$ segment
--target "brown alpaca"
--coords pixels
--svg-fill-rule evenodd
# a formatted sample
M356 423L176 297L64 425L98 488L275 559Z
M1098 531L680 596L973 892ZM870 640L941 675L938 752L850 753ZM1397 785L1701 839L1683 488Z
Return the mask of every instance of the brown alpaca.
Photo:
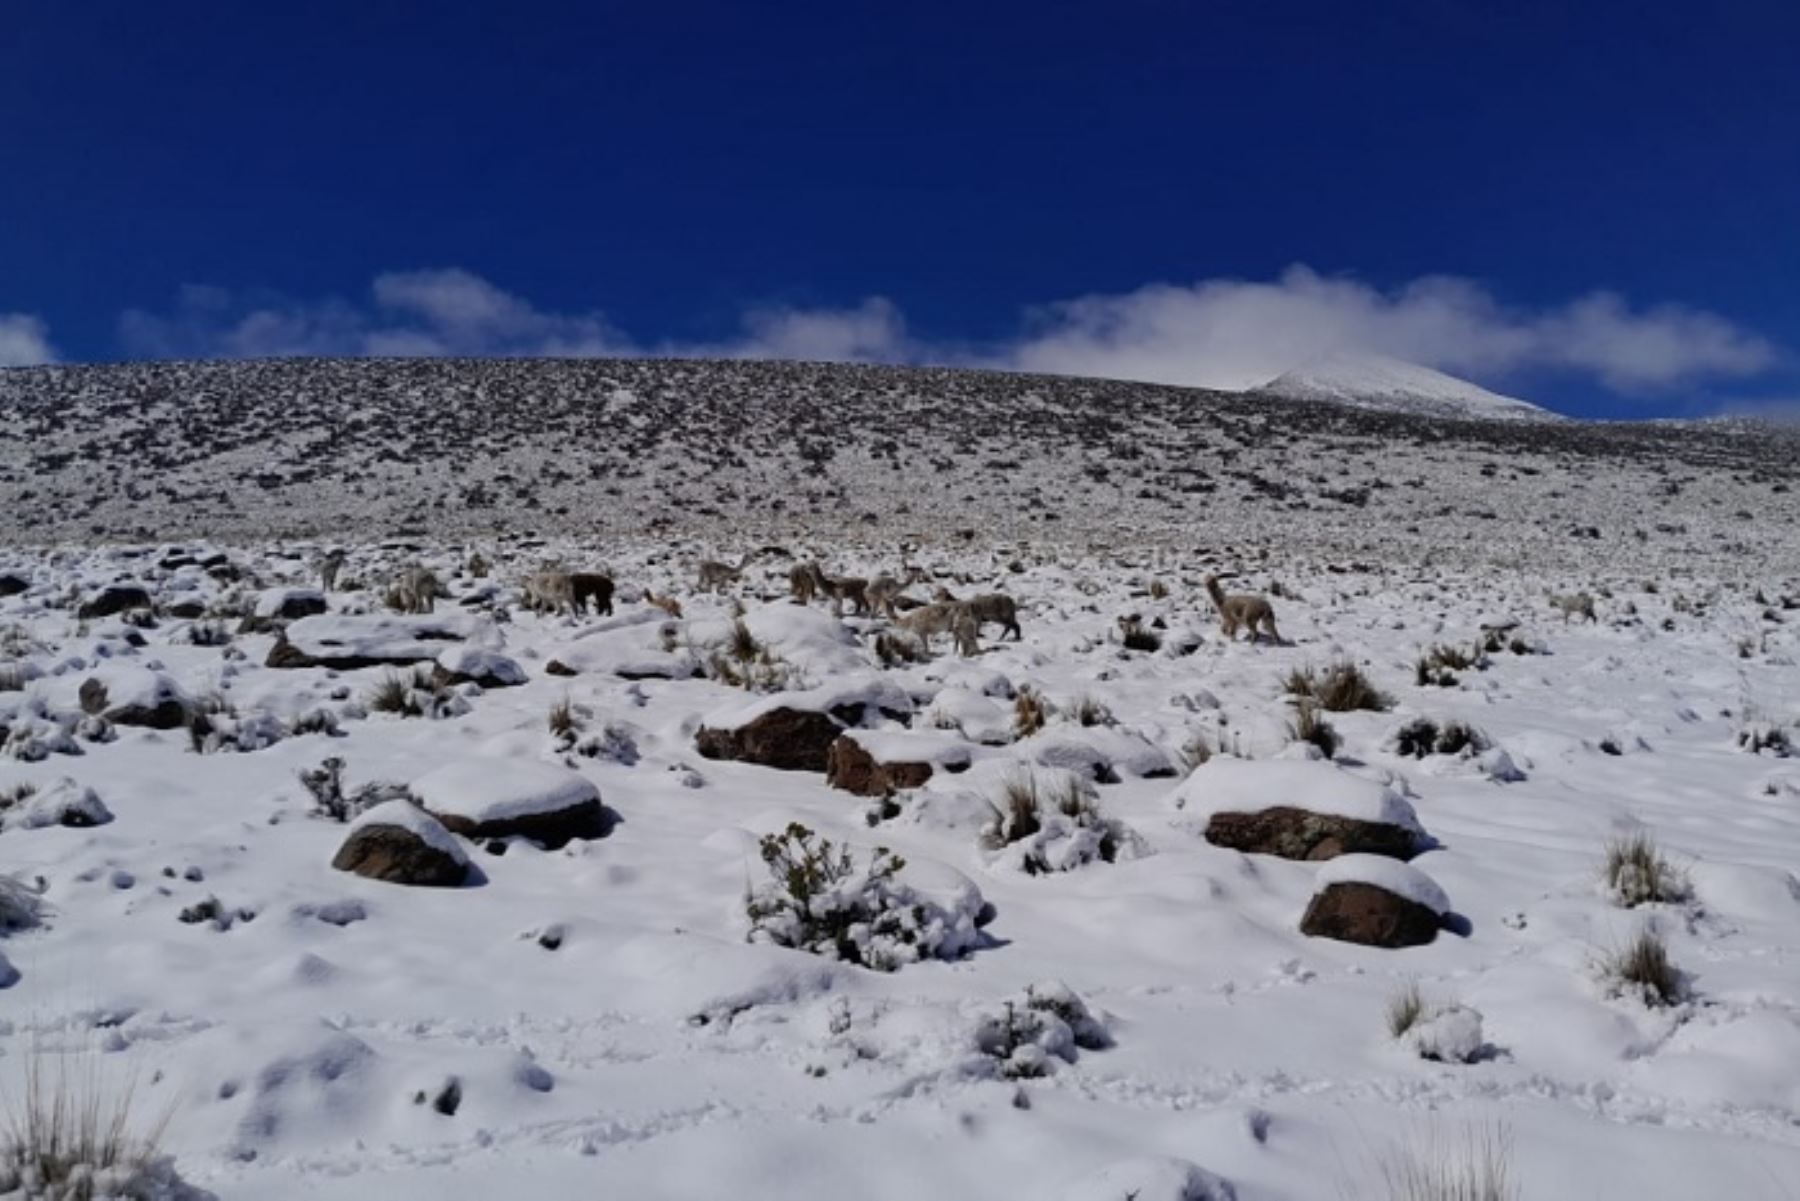
M1224 594L1215 575L1207 575L1204 581L1207 591L1220 615L1222 631L1228 639L1235 641L1237 631L1241 628L1245 629L1253 642L1258 638L1259 628L1273 641L1278 643L1282 641L1276 627L1271 604L1264 596L1244 594Z
M898 579L884 572L869 582L863 591L870 607L876 615L884 615L891 620L897 617L896 602L904 588L914 583L922 582L926 577L924 571L916 566L908 566L904 579Z
M673 618L682 618L682 607L674 597L663 595L657 595L646 589L644 596L645 603L659 608Z
M940 586L935 593L938 603L960 603L968 605L978 630L984 624L998 624L1002 626L1001 639L1010 631L1017 642L1022 640L1022 633L1017 618L1017 602L1011 597L1001 593L980 594L965 602L961 602L946 588Z
M594 573L572 573L569 578L571 583L573 608L579 613L586 613L590 599L596 613L610 616L613 612L612 599L615 585L613 580L606 575Z
M918 607L897 621L896 626L916 636L928 654L930 650L930 639L933 634L948 633L952 635L961 654L966 657L979 654L976 618L969 603L953 601L941 601Z
M573 578L569 573L555 570L546 570L533 573L524 579L523 588L526 603L533 611L541 613L545 611L576 613L576 603Z
M812 573L817 564L797 564L789 570L790 593L793 599L802 604L810 604L816 595L818 590Z
M843 601L849 600L856 615L866 615L871 611L866 591L868 582L864 579L852 577L828 577L816 561L807 565L816 591L832 598L834 615L842 617Z

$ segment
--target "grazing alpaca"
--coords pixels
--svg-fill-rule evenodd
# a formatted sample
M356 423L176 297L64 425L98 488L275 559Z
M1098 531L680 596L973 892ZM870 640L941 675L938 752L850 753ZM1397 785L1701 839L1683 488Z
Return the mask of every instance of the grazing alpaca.
M976 617L969 602L940 601L916 608L895 622L896 626L916 636L929 654L931 635L949 632L954 637L959 653L966 657L977 655L980 649L977 638L978 626Z
M1258 638L1259 625L1270 639L1278 644L1282 641L1276 627L1271 604L1264 596L1244 594L1225 594L1220 587L1217 576L1208 574L1203 582L1221 618L1221 629L1227 638L1234 641L1240 627L1246 630L1253 642Z
M324 591L335 591L337 584L337 579L346 560L346 551L341 548L334 548L319 559L316 564Z
M1551 596L1551 604L1562 612L1565 624L1574 616L1580 616L1589 621L1597 622L1594 598L1585 591L1572 594Z
M722 592L730 584L739 580L744 570L755 556L756 551L743 556L736 566L714 560L702 560L698 566L698 588L702 591L715 591Z
M682 607L676 599L670 596L658 595L646 590L644 594L644 602L659 608L672 617L677 618L682 618Z
M569 577L572 588L572 604L577 613L586 613L590 599L597 614L611 615L613 611L612 599L615 585L613 580L604 574L592 573L572 573Z
M842 617L843 601L850 600L855 614L866 615L871 611L866 591L868 585L866 580L853 577L828 577L816 561L807 565L816 591L832 598L834 615Z
M944 587L939 587L935 593L938 603L959 603L968 605L978 628L986 624L1000 624L1002 628L1001 639L1010 631L1017 642L1022 640L1022 632L1017 619L1017 602L1011 597L1001 593L980 594L965 602L960 601Z
M552 570L544 570L529 575L522 584L527 605L536 612L566 612L572 616L576 613L577 607L574 578L570 573Z
M434 600L440 597L446 598L450 595L432 571L420 565L414 564L405 568L390 590L388 596L390 606L405 614L428 614L434 611Z
M923 581L926 577L924 571L916 566L908 566L904 579L898 579L884 572L869 582L864 589L864 594L871 609L876 615L884 615L891 620L897 617L895 602L906 586Z

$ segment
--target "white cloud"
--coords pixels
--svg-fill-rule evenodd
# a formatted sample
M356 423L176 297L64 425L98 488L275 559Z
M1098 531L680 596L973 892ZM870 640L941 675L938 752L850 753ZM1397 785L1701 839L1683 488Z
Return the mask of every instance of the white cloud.
M1457 373L1491 376L1535 368L1567 369L1597 376L1611 389L1630 392L1666 387L1701 378L1753 375L1775 363L1776 351L1768 342L1714 315L1669 305L1637 313L1615 294L1597 292L1543 312L1508 309L1471 280L1429 276L1390 292L1294 266L1273 282L1214 280L1187 286L1153 285L1125 294L1087 297L1046 307L1034 313L1025 337L994 356L999 363L1025 370L1108 376L1223 388L1251 387L1301 363L1335 354L1380 354Z
M40 318L24 313L0 313L0 367L30 366L57 362L57 352L49 341L47 325Z
M1248 388L1314 359L1341 354L1383 355L1489 381L1525 370L1561 370L1591 376L1618 393L1650 392L1696 381L1751 377L1777 363L1777 347L1717 315L1672 305L1637 310L1616 294L1598 291L1546 309L1509 308L1473 281L1449 276L1424 277L1391 291L1295 266L1271 282L1219 279L1061 301L1027 312L1019 335L977 352L913 337L900 310L888 299L872 296L849 308L753 307L744 312L737 335L711 342L638 343L598 312L554 313L457 268L386 273L376 277L364 302L298 302L278 297L238 297L210 288L184 288L172 315L127 312L120 328L128 351L163 357L322 355L617 356L642 355L894 362L939 362L1227 388Z

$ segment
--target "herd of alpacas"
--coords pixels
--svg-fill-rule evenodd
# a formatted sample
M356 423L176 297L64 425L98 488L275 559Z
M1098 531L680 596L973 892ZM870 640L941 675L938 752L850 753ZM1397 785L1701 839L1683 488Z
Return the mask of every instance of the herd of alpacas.
M885 572L870 578L829 575L816 559L792 566L788 574L790 598L803 605L822 598L831 600L834 616L843 616L846 602L852 615L883 618L916 640L928 654L933 636L948 635L963 657L979 654L979 635L985 626L999 625L1001 638L1022 639L1016 599L999 591L959 599L947 587L937 586L929 602L907 596L906 588L928 582L928 574L916 565L907 565L898 577ZM520 588L526 605L535 612L580 616L613 614L614 580L603 573L570 571L552 565L526 575ZM1270 600L1260 595L1224 593L1217 575L1207 575L1203 583L1220 619L1222 633L1233 641L1241 629L1254 642L1262 638L1281 644ZM390 607L408 614L431 613L435 600L451 594L429 569L414 563L403 568L387 592ZM755 555L750 553L734 565L707 558L698 564L696 586L701 593L721 593L740 580ZM315 563L325 589L333 589L345 560L344 551L332 550ZM646 591L642 600L678 618L683 614L675 597Z

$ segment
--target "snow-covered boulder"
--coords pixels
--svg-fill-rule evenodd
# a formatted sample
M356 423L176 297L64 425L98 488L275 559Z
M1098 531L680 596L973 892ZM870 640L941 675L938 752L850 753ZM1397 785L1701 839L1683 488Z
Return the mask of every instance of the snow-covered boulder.
M1431 943L1451 908L1447 896L1437 884L1420 869L1381 855L1349 854L1340 856L1319 870L1314 894L1301 921L1301 932L1308 935L1390 949Z
M157 729L177 729L188 723L194 710L193 702L174 680L162 673L134 667L119 667L96 673L81 684L78 693L82 710L118 725L140 726Z
M284 623L327 613L328 605L325 594L317 589L306 587L284 587L265 590L258 596L250 614L240 624L240 633L270 632L281 628Z
M1018 744L1037 764L1076 772L1100 783L1116 783L1124 776L1139 778L1169 778L1176 774L1175 765L1168 753L1138 733L1104 725L1088 726L1056 724L1022 741Z
M701 673L700 659L679 640L680 623L668 619L659 609L628 611L588 629L567 645L559 648L546 664L546 672L556 675L606 674L629 680L652 679L689 679Z
M449 613L441 614L315 615L293 622L269 654L266 666L281 668L318 667L347 670L376 666L413 664L435 660L450 643L481 639L493 629L490 620L473 614Z
M888 716L910 716L912 699L890 680L880 676L852 677L821 688L777 693L710 714L696 734L696 748L706 758L738 760L785 770L826 771L831 745L847 726L858 724L875 711Z
M81 785L71 779L63 778L43 790L29 795L14 805L5 815L7 826L30 829L57 826L84 828L101 825L111 821L114 817L92 788Z
M1483 1034L1482 1015L1476 1010L1462 1005L1450 1005L1435 1010L1416 1021L1405 1031L1404 1040L1421 1058L1444 1063L1470 1063L1481 1057L1486 1048Z
M560 766L513 758L479 757L455 760L417 779L409 787L422 806L452 832L476 839L522 836L556 849L574 838L599 838L606 832L605 813L598 788L582 774Z
M481 647L459 644L443 651L435 660L434 677L440 685L448 686L472 682L484 688L496 688L522 685L528 682L527 674L516 661L498 652Z
M827 753L826 778L828 785L862 796L886 796L896 791L920 787L939 771L954 774L966 770L972 761L969 744L953 736L921 732L849 730L834 740Z
M1349 773L1325 760L1249 761L1216 757L1193 772L1171 797L1175 807L1207 818L1205 836L1210 843L1250 853L1264 853L1297 860L1325 860L1341 855L1366 853L1406 859L1416 853L1424 832L1411 805L1390 786Z
M407 800L393 800L374 806L357 818L332 861L332 867L382 881L415 886L456 887L464 883L470 866L466 853L453 835L435 818Z
M1118 1161L1078 1180L1061 1192L1059 1201L1236 1201L1236 1192L1228 1182L1186 1160L1172 1157L1148 1156Z
M958 730L968 740L985 745L998 746L1012 742L1015 736L1014 714L1010 706L998 703L988 695L962 687L946 687L933 698L924 715L925 723L936 728Z

